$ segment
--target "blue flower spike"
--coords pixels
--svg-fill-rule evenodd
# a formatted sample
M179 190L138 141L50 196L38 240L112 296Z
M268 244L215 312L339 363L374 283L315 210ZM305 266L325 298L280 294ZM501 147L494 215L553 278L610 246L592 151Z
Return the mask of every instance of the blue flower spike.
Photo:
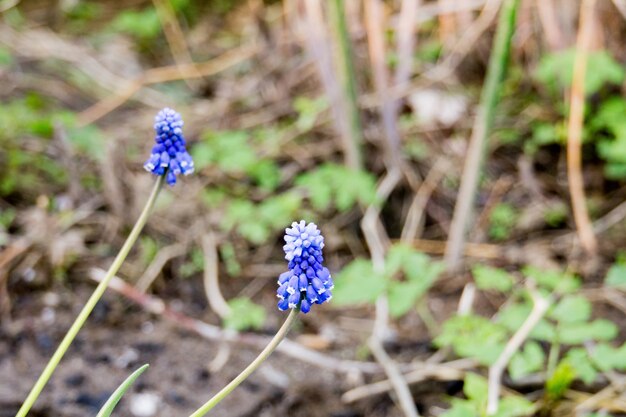
M186 149L186 143L182 131L183 121L180 114L169 108L164 108L156 115L154 127L156 133L155 138L156 143L152 149L151 155L144 165L146 170L156 175L161 176L166 175L166 182L171 186L175 185L178 174L188 175L194 172L194 164L192 159Z
M285 259L289 261L288 270L279 276L277 293L279 310L283 311L300 307L301 311L305 314L309 312L313 304L321 304L332 299L331 291L334 287L332 278L328 269L322 265L323 261L322 249L324 245L324 239L320 231L314 223L307 223L303 219L299 222L293 222L290 228L286 229L284 239L286 243L283 247L285 254Z

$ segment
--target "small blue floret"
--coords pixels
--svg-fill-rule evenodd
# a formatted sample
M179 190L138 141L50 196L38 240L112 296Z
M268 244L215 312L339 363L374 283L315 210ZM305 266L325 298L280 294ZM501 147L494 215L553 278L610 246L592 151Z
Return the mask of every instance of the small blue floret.
M304 220L292 223L291 228L287 228L284 239L286 243L283 247L285 252L289 270L279 275L277 295L279 299L278 308L282 311L299 307L303 313L308 313L313 304L321 304L331 299L331 291L334 287L332 278L328 269L322 265L323 261L322 249L324 245L324 239L320 231L314 223L307 223Z
M156 133L155 140L156 143L153 148L149 159L145 162L144 167L147 171L159 176L166 175L166 182L170 185L174 185L179 174L188 175L194 172L194 164L192 159L186 149L186 143L182 131L182 127L184 123L179 113L169 108L165 108L159 112L155 118L154 128Z

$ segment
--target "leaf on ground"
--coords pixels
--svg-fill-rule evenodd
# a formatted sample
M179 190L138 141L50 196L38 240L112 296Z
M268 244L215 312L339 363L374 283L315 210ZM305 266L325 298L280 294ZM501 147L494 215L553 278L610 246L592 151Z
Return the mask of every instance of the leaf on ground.
M596 378L598 373L591 360L587 351L583 348L573 348L566 353L565 358L575 370L578 378L586 384L591 384Z
M512 379L515 380L536 372L542 369L545 361L545 353L539 344L533 341L529 341L524 345L523 349L516 353L511 360L508 368Z
M626 287L626 265L620 264L614 264L609 270L606 277L604 282L606 286L613 287Z
M549 317L561 323L569 323L584 322L590 318L592 310L592 306L588 299L580 295L569 295L562 298L554 308L549 313Z
M611 321L604 319L599 319L594 321L586 323L565 323L560 325L557 329L559 341L565 344L580 344L589 341L611 341L617 336L618 330L617 326Z
M256 330L262 328L266 318L266 312L264 308L256 304L249 299L244 297L240 297L238 298L234 298L228 301L228 304L231 310L229 315L224 318L224 326L230 329L241 331L253 329Z
M335 287L333 291L333 304L337 306L346 305L352 305L364 303L373 303L385 291L387 284L383 275L375 272L370 260L362 259L356 259L345 267L335 277L334 281Z
M475 281L478 288L484 290L496 290L502 292L506 292L510 291L514 283L514 279L512 275L501 269L478 264L472 268L472 273Z

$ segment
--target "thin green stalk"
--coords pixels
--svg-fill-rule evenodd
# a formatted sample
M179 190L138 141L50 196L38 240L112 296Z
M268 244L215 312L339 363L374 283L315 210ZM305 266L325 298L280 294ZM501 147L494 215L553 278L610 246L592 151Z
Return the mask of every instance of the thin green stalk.
M516 14L519 4L519 0L504 0L501 10L492 52L490 58L485 82L482 91L463 170L462 179L454 212L444 259L449 271L455 271L459 266L467 230L473 214L473 205L481 174L483 162L488 146L488 137L492 128L496 106L500 96L501 85L505 76L510 50L511 41L515 28Z
M56 368L97 303L107 288L109 282L118 271L137 239L148 218L163 185L165 176L159 176L156 182L148 200L142 212L120 251L113 262L106 274L84 306L76 319L68 331L25 400L17 414L16 417L25 417L32 407L50 378Z
M246 368L234 379L220 391L197 410L189 417L199 417L203 416L216 406L220 402L255 371L271 354L285 337L291 327L295 321L300 311L299 307L290 311L290 313L281 327L269 343L254 361Z
M335 32L338 39L339 54L338 58L346 104L348 108L348 113L350 133L352 142L353 164L352 168L361 168L363 163L361 150L363 141L361 124L357 100L357 93L355 81L355 72L353 63L351 41L347 27L345 12L345 0L334 0L330 2L330 12L332 16L332 22L335 27Z

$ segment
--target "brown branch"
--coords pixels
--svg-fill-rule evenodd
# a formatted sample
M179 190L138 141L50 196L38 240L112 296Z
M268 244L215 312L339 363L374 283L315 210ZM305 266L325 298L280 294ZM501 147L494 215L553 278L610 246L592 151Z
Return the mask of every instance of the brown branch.
M146 85L197 77L203 77L213 75L249 59L257 53L259 49L256 45L245 45L236 49L227 52L206 62L182 64L150 69L146 71L138 78L125 84L112 95L96 103L80 113L78 117L78 123L82 126L92 123L101 118L123 104Z
M169 307L162 299L143 293L118 277L113 277L110 283L109 288L138 305L148 312L159 316L179 327L195 333L208 340L219 342L237 343L256 348L264 348L271 338L251 333L239 333L218 327L188 316ZM350 374L357 372L368 374L378 374L382 372L381 366L376 363L337 359L331 356L305 347L286 338L278 347L276 351L315 366L336 372ZM90 271L90 278L98 283L104 275L103 269L95 268ZM413 366L403 366L401 370L406 371L414 370Z
M593 38L595 5L596 0L583 0L580 9L580 24L578 33L570 102L570 112L568 124L567 160L568 180L573 212L579 238L583 247L587 253L595 253L597 249L597 242L592 227L586 205L586 201L582 171L582 135L585 100L585 79L587 67L588 53Z

